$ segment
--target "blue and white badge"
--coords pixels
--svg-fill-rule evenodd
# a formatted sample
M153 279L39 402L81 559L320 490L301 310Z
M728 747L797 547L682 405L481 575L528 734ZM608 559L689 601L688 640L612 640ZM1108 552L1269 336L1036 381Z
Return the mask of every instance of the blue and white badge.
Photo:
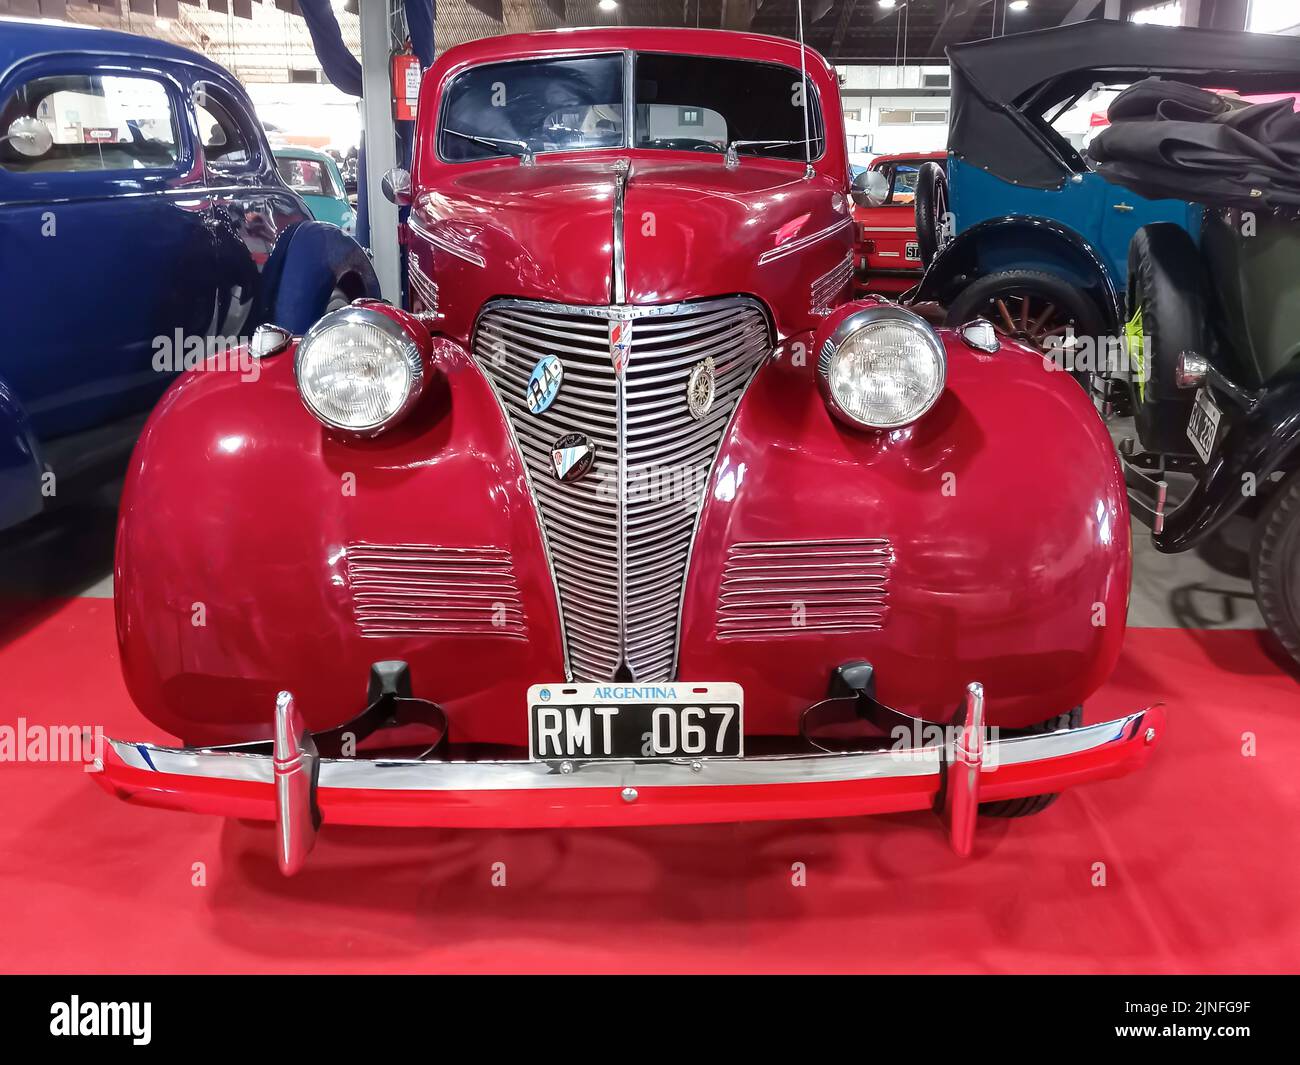
M540 414L547 410L553 403L557 396L563 379L563 365L556 355L546 355L536 363L531 373L526 392L526 403L531 413Z

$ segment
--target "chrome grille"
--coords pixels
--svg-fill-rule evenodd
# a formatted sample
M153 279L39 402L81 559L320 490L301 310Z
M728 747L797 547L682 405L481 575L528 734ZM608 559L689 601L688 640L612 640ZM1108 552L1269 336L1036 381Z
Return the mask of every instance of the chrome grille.
M887 616L887 584L894 555L890 541L883 539L836 539L737 543L731 547L723 570L716 630L719 639L814 633L820 634L880 630Z
M656 307L626 308L577 307L503 300L486 307L475 330L474 352L502 402L527 468L556 581L570 676L580 680L611 679L624 664L636 681L671 679L676 670L678 621L692 538L708 477L724 431L743 389L772 347L768 318L756 301L736 298ZM555 479L550 454L555 440L569 433L585 433L597 446L594 468L582 480L566 483ZM559 356L565 376L553 404L541 414L530 414L524 398L533 366L545 355ZM686 402L688 378L707 357L713 360L715 387L712 406L697 420ZM621 380L615 373L610 354L610 324L629 315L633 320L629 363Z
M436 283L422 269L416 255L412 251L408 256L408 272L409 286L414 297L415 311L423 313L436 314L438 310L438 291Z
M837 265L812 283L811 290L811 312L819 316L829 315L831 311L839 302L839 297L852 278L854 257L851 251Z
M411 544L380 544L355 542L345 545L345 570L356 622L364 637L412 636L425 634L480 635L525 638L527 633L523 607L510 556L505 550L484 547L450 548Z

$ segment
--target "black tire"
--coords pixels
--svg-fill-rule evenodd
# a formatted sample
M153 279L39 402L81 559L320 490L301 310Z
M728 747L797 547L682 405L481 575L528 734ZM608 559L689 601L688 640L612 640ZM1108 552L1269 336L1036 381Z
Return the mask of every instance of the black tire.
M1128 258L1127 332L1129 328L1149 338L1149 357L1140 377L1134 370L1130 384L1137 434L1145 450L1168 454L1190 455L1195 453L1185 434L1196 390L1178 388L1174 377L1179 357L1183 352L1207 354L1205 280L1197 247L1187 232L1174 223L1156 223L1140 228L1131 241Z
M1058 792L980 804L979 814L983 816L1006 818L1024 817L1038 813L1050 806L1058 797ZM1002 736L1006 738L1042 734L1065 728L1078 728L1082 722L1082 707L1077 707L1072 710L1034 726L1016 730L1002 730Z
M336 285L332 291L326 303L325 313L330 313L348 306L351 302L351 298L342 286Z
M996 326L1028 344L1046 352L1049 337L1063 335L1061 331L1068 325L1079 337L1099 337L1106 332L1101 311L1088 293L1054 275L1035 270L1017 269L988 274L967 286L949 304L945 323L954 328L978 317L985 317ZM1018 306L1038 306L1038 312L1028 316L1022 329ZM1051 315L1037 329L1033 328L1040 312L1051 308ZM1024 305L1018 301L1033 301Z
M923 266L928 267L944 241L940 232L948 212L948 194L946 173L943 167L933 161L929 161L920 166L914 196L914 210L919 252Z
M1251 555L1251 578L1261 613L1270 629L1290 656L1300 664L1300 470L1296 470L1284 480L1267 504L1257 523Z

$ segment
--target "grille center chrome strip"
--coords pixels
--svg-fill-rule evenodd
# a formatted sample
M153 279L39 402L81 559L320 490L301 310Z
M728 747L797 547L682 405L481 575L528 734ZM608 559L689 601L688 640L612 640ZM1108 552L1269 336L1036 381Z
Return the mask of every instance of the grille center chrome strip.
M472 344L474 356L495 390L523 461L552 570L565 642L566 673L572 680L612 680L623 663L636 681L669 680L676 672L680 610L695 527L723 435L745 387L772 349L771 325L761 304L749 298L735 297L651 307L586 307L517 300L493 301L480 314ZM596 446L595 464L582 480L560 481L551 466L550 448L560 437L577 432ZM550 406L531 413L526 402L528 379L539 361L552 354L563 362L564 378ZM692 413L687 400L688 381L707 359L714 379L714 399L705 411ZM611 361L610 323L622 319L633 323L627 364L620 374Z

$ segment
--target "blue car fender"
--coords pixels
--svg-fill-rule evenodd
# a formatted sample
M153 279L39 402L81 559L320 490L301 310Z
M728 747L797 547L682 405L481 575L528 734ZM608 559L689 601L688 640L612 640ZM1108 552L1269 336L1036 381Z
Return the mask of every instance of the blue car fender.
M7 528L36 515L43 509L42 480L44 464L25 410L4 379L0 377L0 529Z
M1007 270L1034 270L1051 274L1089 293L1098 305L1109 332L1117 333L1124 318L1120 295L1098 252L1077 232L1052 219L1017 215L985 220L959 233L936 254L918 285L908 295L909 301L934 300L947 305L961 288L986 275Z
M279 241L267 267L266 280L270 290L267 305L271 309L266 319L300 336L322 316L335 289L339 289L351 300L363 297L379 298L379 282L368 256L358 243L335 226L308 220L293 227Z

